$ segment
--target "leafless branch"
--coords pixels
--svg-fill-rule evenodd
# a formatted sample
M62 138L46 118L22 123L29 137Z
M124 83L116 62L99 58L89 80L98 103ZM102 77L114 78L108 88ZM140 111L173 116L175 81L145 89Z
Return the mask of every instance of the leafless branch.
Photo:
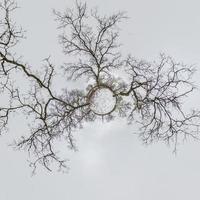
M65 160L67 160L60 157L55 144L58 139L62 139L66 141L70 149L76 150L76 147L73 135L74 131L83 127L84 123L93 121L97 119L113 120L116 116L123 117L127 117L128 122L137 121L140 125L140 129L137 133L145 143L161 140L168 143L172 141L176 144L180 137L185 138L189 136L198 140L200 114L197 110L187 113L182 103L184 98L194 91L195 87L192 82L192 76L194 72L194 68L174 61L171 57L161 54L159 60L152 63L142 60L138 60L130 56L124 59L121 55L119 49L120 46L118 41L119 33L119 23L126 18L125 13L119 12L110 16L105 16L101 17L95 9L90 11L85 3L76 2L74 9L68 9L64 12L54 11L61 30L60 40L65 54L75 58L75 62L67 62L63 65L63 69L69 79L79 80L84 77L93 81L85 90L81 90L75 89L70 91L64 87L62 94L56 94L56 90L53 83L57 68L51 61L50 57L45 59L45 67L36 73L31 65L23 61L21 57L17 57L12 51L13 47L24 37L23 29L17 27L11 18L12 14L17 7L16 3L11 0L4 0L0 5L0 10L2 17L0 15L0 94L7 95L9 99L6 105L0 105L0 133L3 133L9 125L10 116L15 112L17 113L21 112L30 117L33 121L30 126L30 132L13 143L16 149L26 149L29 153L32 159L30 162L34 172L39 163L51 172L54 163L57 163L59 169L67 168ZM105 113L99 114L91 108L91 93L94 95L96 91L101 92L101 89L108 89L115 103L111 110ZM31 85L25 95L22 91L22 87L16 86L13 76L23 74L26 79ZM114 76L113 70L121 70L128 78L118 78Z

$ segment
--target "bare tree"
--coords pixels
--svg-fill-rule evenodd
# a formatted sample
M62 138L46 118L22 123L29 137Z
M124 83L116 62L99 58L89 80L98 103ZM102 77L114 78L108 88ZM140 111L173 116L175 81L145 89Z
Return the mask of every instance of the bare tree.
M23 112L25 115L32 116L34 120L30 128L30 132L28 136L23 136L13 144L19 149L25 149L30 153L32 158L31 165L35 171L38 164L42 164L47 170L52 171L51 164L56 162L60 170L67 167L65 160L59 157L54 143L56 140L61 138L67 141L71 149L76 149L73 137L73 131L82 128L84 122L93 121L100 118L107 120L112 120L115 116L126 117L129 123L134 121L139 123L140 127L137 133L145 143L161 140L167 142L174 141L175 147L179 137L185 137L189 136L198 139L199 117L199 111L193 111L187 114L182 107L182 99L188 96L195 88L191 81L191 78L194 71L193 67L174 61L171 57L161 54L159 61L151 63L142 60L138 60L129 55L127 58L122 58L118 41L119 33L119 23L126 18L125 13L119 12L110 16L100 16L96 10L88 10L86 4L76 2L74 9L68 9L64 12L53 11L62 33L59 37L64 53L69 56L74 57L77 62L63 64L62 70L66 73L66 78L78 81L84 77L91 82L85 90L72 90L70 91L66 88L61 95L56 95L51 82L56 75L56 67L51 63L50 58L45 59L45 69L38 74L32 71L30 65L26 63L12 51L13 48L23 36L23 30L15 25L10 16L17 7L16 3L12 0L4 0L0 5L0 11L3 15L0 21L0 90L3 94L8 93L10 98L8 106L0 106L0 133L6 130L9 122L10 115L14 112ZM29 91L25 94L22 93L20 87L16 87L12 78L13 74L20 74L24 74L29 81L31 86ZM122 77L120 79L115 77L114 71L122 72L126 74L126 78ZM45 92L45 95L40 95Z

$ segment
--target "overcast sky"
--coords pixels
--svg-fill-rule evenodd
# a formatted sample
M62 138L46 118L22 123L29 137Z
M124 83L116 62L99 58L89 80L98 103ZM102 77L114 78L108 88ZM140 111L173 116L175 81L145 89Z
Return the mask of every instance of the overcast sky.
M142 145L137 136L133 135L134 125L127 126L125 121L117 120L107 123L88 124L84 129L76 133L77 142L79 151L75 153L66 153L66 157L70 159L69 165L71 169L68 174L56 173L48 173L40 168L35 176L31 177L31 170L26 161L28 157L26 153L12 150L8 145L14 134L23 134L26 130L24 122L13 117L9 133L0 138L0 200L55 200L59 199L76 200L173 200L200 200L199 190L200 180L200 143L191 141L178 145L178 155L171 154L173 149L161 143L151 145L147 147ZM111 14L115 11L126 11L129 18L121 27L121 41L124 45L122 49L123 54L130 53L136 57L146 59L150 61L157 58L160 52L164 52L172 56L177 60L183 61L187 64L195 64L200 72L200 26L200 1L190 0L125 0L121 1L111 0L87 0L88 6L97 6L101 13ZM39 65L43 59L51 55L55 64L59 65L68 59L62 54L61 48L58 44L56 25L52 12L53 8L62 10L66 7L70 7L74 0L17 0L20 8L16 14L16 19L27 31L27 39L18 45L18 54L24 55L24 60L34 65ZM200 107L198 104L200 95L196 94L189 101L192 106ZM66 145L59 148L65 153ZM196 73L197 84L200 73Z

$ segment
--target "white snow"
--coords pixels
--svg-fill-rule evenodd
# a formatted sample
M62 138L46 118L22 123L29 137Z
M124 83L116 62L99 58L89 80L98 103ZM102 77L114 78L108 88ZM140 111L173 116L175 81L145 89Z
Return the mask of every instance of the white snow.
M110 89L106 88L98 88L93 94L90 99L90 109L97 114L104 115L112 111L114 108L116 104L116 97L113 96L114 94Z

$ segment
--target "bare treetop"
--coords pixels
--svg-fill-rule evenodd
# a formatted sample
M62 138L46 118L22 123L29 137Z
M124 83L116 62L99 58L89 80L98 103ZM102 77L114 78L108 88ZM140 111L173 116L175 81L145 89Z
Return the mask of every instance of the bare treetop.
M0 21L0 89L1 95L9 94L9 101L7 106L0 105L0 133L4 132L8 126L10 115L15 112L22 112L28 116L32 116L34 120L30 128L30 132L28 136L22 136L19 140L14 143L15 147L21 149L26 149L30 154L32 159L31 165L35 171L38 164L42 164L47 170L52 171L51 164L54 163L58 164L59 169L67 168L66 161L58 156L54 141L61 139L66 140L70 148L75 150L76 148L73 137L73 131L82 128L85 122L91 122L99 119L112 120L116 117L125 117L128 123L137 122L140 128L135 133L146 143L157 141L171 142L175 144L175 149L178 138L185 138L188 136L198 139L199 135L198 131L200 118L199 111L191 111L191 113L186 113L182 106L182 100L187 97L195 88L192 82L193 67L177 62L169 56L161 54L158 61L150 62L143 60L139 60L130 55L123 59L120 53L120 46L118 42L119 32L119 23L127 18L122 11L109 16L100 16L96 10L88 10L86 3L76 3L74 9L68 9L64 12L54 11L61 33L59 40L67 57L74 57L74 62L68 63L64 63L62 70L66 76L66 80L71 79L78 81L84 81L83 77L90 81L85 89L81 90L74 89L70 91L66 87L61 95L57 95L53 88L52 81L56 75L56 69L49 58L44 59L45 69L38 74L33 72L30 65L26 63L20 58L16 57L11 48L16 45L24 35L22 29L17 27L11 18L13 12L17 7L16 3L11 0L4 0L0 5L0 11L2 14ZM30 84L30 89L25 95L22 91L23 87L17 87L13 79L13 74L22 74L26 77ZM115 76L114 70L118 70L118 77L122 71L127 76L119 78Z

